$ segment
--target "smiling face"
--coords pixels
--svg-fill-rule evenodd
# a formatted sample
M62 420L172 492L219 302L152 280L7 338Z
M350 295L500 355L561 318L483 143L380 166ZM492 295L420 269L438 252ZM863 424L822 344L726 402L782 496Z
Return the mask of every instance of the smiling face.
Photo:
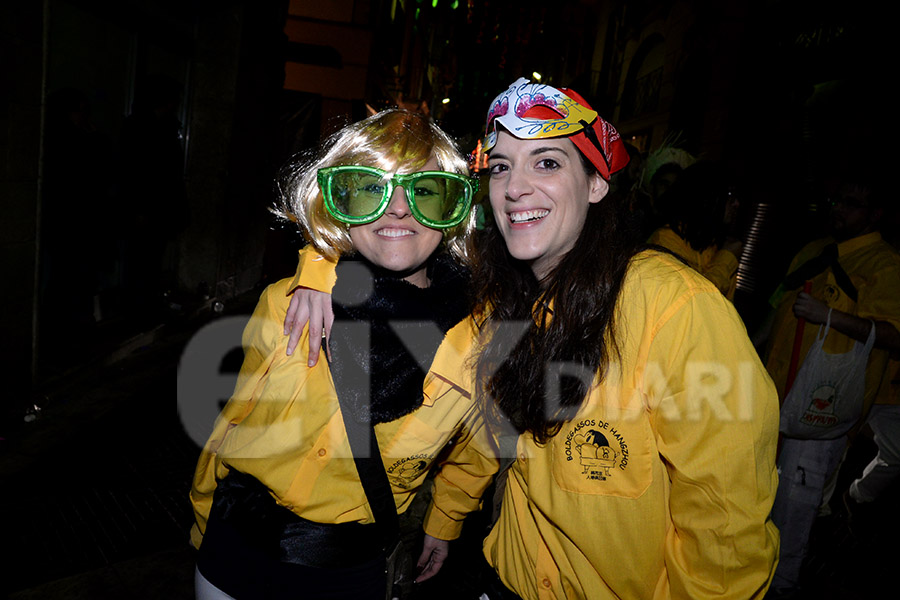
M364 257L375 265L398 273L402 278L419 287L427 287L429 283L426 274L426 261L437 248L443 238L442 232L419 223L412 215L403 188L396 186L385 214L375 221L364 225L351 226L349 233L355 249ZM432 157L420 170L425 171L440 170L436 159Z
M584 225L589 205L600 201L608 191L608 183L598 175L587 175L578 151L572 142L564 138L521 140L501 131L489 158L490 182L490 200L494 216L509 251L514 258L528 262L537 278L542 280L573 246Z

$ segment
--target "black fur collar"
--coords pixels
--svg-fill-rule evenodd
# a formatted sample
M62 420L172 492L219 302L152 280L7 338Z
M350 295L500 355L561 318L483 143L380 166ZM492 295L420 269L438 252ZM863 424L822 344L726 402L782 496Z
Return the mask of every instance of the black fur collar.
M329 364L342 407L349 407L357 421L380 423L394 420L412 412L423 403L422 385L425 375L446 332L467 315L467 273L444 254L431 259L428 273L432 283L429 288L419 288L364 260L342 259L337 267L337 282L333 291L334 324L329 345L331 356Z

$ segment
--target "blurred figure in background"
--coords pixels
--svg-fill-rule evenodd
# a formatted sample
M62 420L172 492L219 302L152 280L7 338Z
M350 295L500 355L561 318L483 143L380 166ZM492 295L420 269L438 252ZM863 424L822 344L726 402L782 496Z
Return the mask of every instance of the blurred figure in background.
M878 453L844 493L843 498L852 529L862 534L876 533L880 524L879 513L883 510L894 510L894 506L877 504L887 491L900 480L900 352L895 350L890 354L886 373L882 380L873 406L867 418L867 424L871 428ZM896 249L900 248L900 213L895 206L888 217L882 217L882 236Z
M659 198L657 206L666 224L653 232L648 241L672 251L713 283L729 300L733 300L738 264L744 245L734 234L739 208L739 202L719 167L709 162L699 162L685 169L666 193Z
M874 325L874 346L869 354L865 374L864 398L845 398L860 404L860 417L866 414L883 385L889 354L900 349L900 254L882 239L879 228L886 197L865 165L860 171L848 173L832 199L831 235L809 243L796 255L783 282L770 301L775 310L774 324L768 342L766 364L783 404L789 391L789 374L800 318L806 321L806 327L800 327L801 343L795 356L806 357L822 324L829 320L830 328L822 347L827 355L849 354L857 344L866 342ZM784 436L778 461L781 478L772 517L782 534L780 556L770 598L787 598L797 593L801 569L813 523L822 505L826 503L850 436L855 434L851 431L834 439L796 439ZM811 283L809 293L801 291L806 281ZM796 366L801 369L806 358L802 358Z

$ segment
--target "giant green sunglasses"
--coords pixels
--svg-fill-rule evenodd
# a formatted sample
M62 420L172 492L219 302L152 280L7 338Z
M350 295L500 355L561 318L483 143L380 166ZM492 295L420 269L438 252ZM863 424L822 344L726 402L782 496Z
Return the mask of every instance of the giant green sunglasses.
M374 167L349 165L323 168L318 171L317 178L328 211L336 220L353 225L365 224L375 221L385 213L396 185L403 188L412 214L417 221L431 228L444 229L456 226L464 221L470 210L474 194L478 188L478 180L453 173L440 171L425 171L401 175L389 173Z

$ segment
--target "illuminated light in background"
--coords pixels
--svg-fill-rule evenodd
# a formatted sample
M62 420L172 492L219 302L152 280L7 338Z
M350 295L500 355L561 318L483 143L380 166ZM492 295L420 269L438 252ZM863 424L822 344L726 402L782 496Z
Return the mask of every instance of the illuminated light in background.
M760 247L764 245L763 223L771 216L772 208L769 203L761 202L756 207L754 216L751 223L746 231L744 249L740 259L736 279L736 287L741 290L752 293L756 291L759 285L759 274L750 266L759 262L756 255L761 252Z
M532 77L537 81L541 81L542 77L542 76L538 71L537 73L536 71L532 73Z
M445 98L442 100L442 104L446 104L445 105L450 103L450 98Z
M482 150L482 143L480 138L477 142L475 150L471 153L473 165L472 168L475 174L477 175L481 169L488 169L488 157Z

